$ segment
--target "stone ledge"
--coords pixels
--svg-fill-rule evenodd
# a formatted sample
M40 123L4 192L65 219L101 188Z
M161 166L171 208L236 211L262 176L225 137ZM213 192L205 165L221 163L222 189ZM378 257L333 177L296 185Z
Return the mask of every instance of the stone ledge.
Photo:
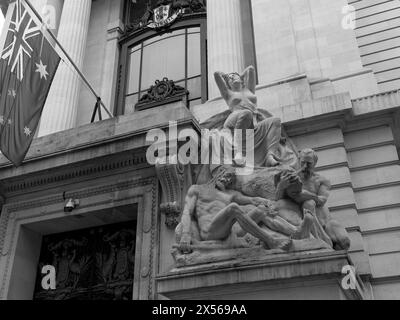
M357 283L357 289L344 292L340 287L342 276L342 267L352 264L347 252L316 252L312 253L293 254L268 257L257 262L235 261L172 270L168 273L159 275L156 279L159 294L171 299L194 299L207 297L213 299L224 293L220 291L229 292L230 286L239 292L258 285L259 290L270 290L274 286L284 284L286 288L301 283L301 286L313 286L315 282L324 279L337 288L337 299L340 299L341 294L350 299L364 299L362 284Z
M24 163L21 167L17 168L13 167L7 159L2 155L0 155L0 180L2 180L60 167L124 152L145 148L150 144L146 142L145 136L147 132L152 129L163 129L168 127L170 121L176 121L178 125L184 128L193 128L199 131L199 127L190 112L181 102L180 102L159 107L157 114L152 110L141 111L131 115L122 116L50 135L39 138L34 140Z

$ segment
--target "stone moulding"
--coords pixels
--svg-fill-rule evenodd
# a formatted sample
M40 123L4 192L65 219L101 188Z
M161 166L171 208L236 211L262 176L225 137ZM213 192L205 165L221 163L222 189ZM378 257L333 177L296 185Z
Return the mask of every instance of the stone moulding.
M316 282L321 281L337 289L337 299L361 300L365 299L363 282L357 277L356 290L342 290L341 283L343 276L342 271L344 266L351 265L351 261L346 251L336 252L298 253L289 255L279 255L271 256L255 261L230 261L208 265L188 267L181 269L174 269L167 273L158 275L156 281L159 294L170 299L217 299L223 296L228 298L232 294L239 294L244 297L254 290L268 293L278 285L282 288L299 287L304 288L308 286L311 291ZM298 298L304 299L304 296Z
M39 189L42 187L47 187L76 179L82 179L105 173L109 174L111 172L115 173L128 168L133 168L137 169L148 166L144 152L136 154L128 154L122 157L122 156L115 159L108 159L105 161L96 161L96 163L89 163L76 167L70 168L56 172L48 172L44 173L39 176L18 178L12 181L8 181L4 188L4 193L8 195L21 193L28 189L31 191L35 189Z

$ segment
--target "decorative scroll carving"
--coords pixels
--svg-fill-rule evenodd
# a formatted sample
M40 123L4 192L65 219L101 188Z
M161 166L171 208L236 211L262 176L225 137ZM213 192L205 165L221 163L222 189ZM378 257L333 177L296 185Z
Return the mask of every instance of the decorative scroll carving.
M182 202L184 183L184 176L185 168L180 164L177 165L173 164L157 163L156 166L157 175L159 179L162 188L163 194L163 201L160 206L160 212L166 216L166 220L165 225L170 229L174 229L178 225L180 216L182 211Z
M138 111L154 107L165 103L172 102L180 100L185 97L190 93L186 89L182 87L175 84L174 81L164 78L162 81L158 80L155 83L140 100L135 107Z
M158 30L166 29L178 19L183 16L198 13L206 13L206 0L158 0L154 6L154 1L148 1L147 6L142 16L127 25L126 30L127 33L134 32L149 27Z

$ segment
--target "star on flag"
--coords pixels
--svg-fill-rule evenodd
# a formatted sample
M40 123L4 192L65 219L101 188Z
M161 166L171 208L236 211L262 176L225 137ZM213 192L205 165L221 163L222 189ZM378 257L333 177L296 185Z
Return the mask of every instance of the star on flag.
M46 69L47 67L45 64L44 66L41 59L39 64L36 63L37 70L35 72L40 74L40 79L45 78L43 79L47 80L47 77L49 74Z
M31 129L29 127L25 126L24 130L24 134L28 137L30 137L32 133Z
M8 89L8 96L12 96L14 99L16 96L16 91L14 89L10 89L9 91Z
M3 97L0 101L0 149L3 155L9 159L16 167L20 166L23 162L33 141L48 94L58 66L61 59L46 36L46 30L37 24L31 16L31 12L26 8L27 2L19 0L9 7L11 11L8 25L4 30L4 41L3 50L0 50L0 93Z

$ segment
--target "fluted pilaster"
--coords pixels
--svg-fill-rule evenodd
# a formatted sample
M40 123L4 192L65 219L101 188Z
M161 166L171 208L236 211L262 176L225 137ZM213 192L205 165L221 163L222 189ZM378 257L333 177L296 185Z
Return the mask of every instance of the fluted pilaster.
M39 132L39 136L42 136L69 129L74 127L76 122L77 109L81 83L80 79L71 67L62 62L59 67L49 94L43 114ZM58 36L58 40L79 68L82 69L85 52L90 16L92 0L65 0L61 18Z
M243 40L243 36L240 0L207 0L207 7L208 43L208 65L209 87L209 99L212 99L220 95L219 91L215 83L213 75L215 71L232 72L242 72L245 67Z

